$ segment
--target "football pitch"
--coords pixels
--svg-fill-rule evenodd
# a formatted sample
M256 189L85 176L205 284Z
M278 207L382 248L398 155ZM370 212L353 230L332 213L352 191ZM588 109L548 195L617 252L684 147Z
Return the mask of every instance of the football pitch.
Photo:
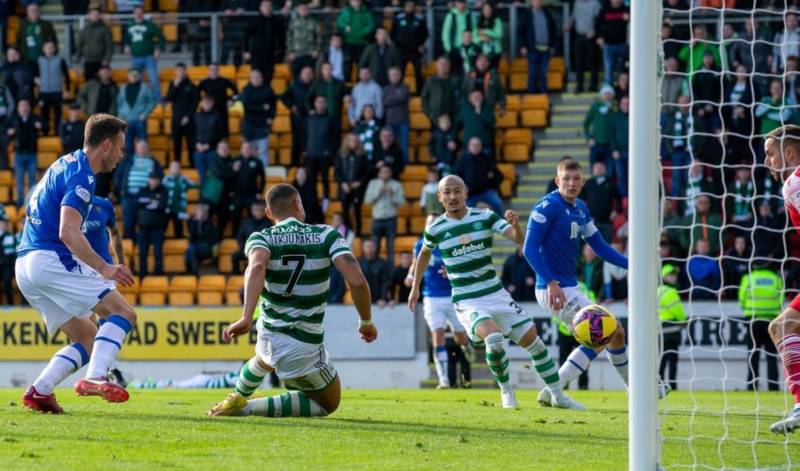
M314 419L269 419L261 417L206 418L205 410L228 393L224 390L132 390L130 402L110 405L97 398L78 398L68 389L57 390L58 399L68 413L62 416L38 415L19 407L21 390L0 389L0 469L163 469L434 469L621 470L627 468L627 404L624 392L576 391L573 396L592 409L586 413L541 408L536 402L536 391L518 390L520 410L502 410L497 390L344 390L341 408L331 417ZM758 468L788 469L800 463L800 433L786 438L768 433L768 425L785 410L783 393L712 392L693 393L674 392L664 406L670 411L661 424L667 438L662 454L664 466L677 469ZM758 418L752 412L758 404L762 413ZM273 391L258 391L260 397Z

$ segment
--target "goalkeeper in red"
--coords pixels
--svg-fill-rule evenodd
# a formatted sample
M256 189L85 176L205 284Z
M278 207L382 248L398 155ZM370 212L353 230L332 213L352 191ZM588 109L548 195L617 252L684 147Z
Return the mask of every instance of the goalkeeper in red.
M787 213L794 228L800 233L800 127L795 125L785 125L770 132L765 139L765 163L774 179L783 184L782 193ZM783 419L771 425L770 430L775 433L781 434L792 432L800 426L800 294L794 298L789 307L769 324L769 333L781 357L785 373L787 388L795 398L795 405L792 411Z

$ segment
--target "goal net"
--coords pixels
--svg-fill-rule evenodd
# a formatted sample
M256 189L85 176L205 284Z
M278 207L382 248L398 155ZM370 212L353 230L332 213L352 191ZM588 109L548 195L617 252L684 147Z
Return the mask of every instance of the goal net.
M782 368L766 329L770 318L778 315L800 286L800 241L788 226L779 185L764 167L763 135L783 124L800 123L798 59L800 49L797 2L748 0L702 1L666 0L661 13L660 134L662 232L660 242L662 296L672 288L679 292L686 319L682 320L678 309L662 317L659 373L677 392L659 402L660 464L666 469L789 469L800 465L800 447L796 437L771 434L768 427L793 407L793 398L785 391ZM781 296L780 283L785 285L785 301Z

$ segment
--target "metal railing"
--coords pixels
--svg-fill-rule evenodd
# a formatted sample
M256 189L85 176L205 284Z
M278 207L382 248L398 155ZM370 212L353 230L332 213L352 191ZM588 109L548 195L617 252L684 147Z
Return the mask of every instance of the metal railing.
M166 25L183 26L205 19L210 22L208 43L212 62L220 62L223 40L223 25L230 18L222 12L201 13L150 13L145 16L162 28ZM516 33L519 15L518 9L528 9L527 4L515 3L495 6L497 15L504 21L503 50L510 61L516 58L519 48ZM445 16L449 10L443 6L424 6L417 11L424 15L429 34L426 46L425 59L429 62L442 52L441 39L441 32ZM64 24L64 36L61 50L65 60L72 64L75 51L74 37L86 25L87 17L78 15L44 15L43 18L56 24ZM325 9L311 10L310 15L318 19L321 26L324 45L335 29L335 21L340 9ZM568 3L557 3L548 7L554 15L557 25L563 25L569 17L570 11ZM103 14L103 21L110 26L124 26L133 20L133 14L115 14ZM402 9L394 7L372 10L377 26L381 26L383 18L389 18ZM569 57L570 51L569 33L560 38L558 47L565 57ZM245 12L235 17L255 17L259 12ZM287 17L282 11L275 11L274 16ZM186 37L177 39L183 44L187 44ZM480 15L479 10L473 9L473 14Z

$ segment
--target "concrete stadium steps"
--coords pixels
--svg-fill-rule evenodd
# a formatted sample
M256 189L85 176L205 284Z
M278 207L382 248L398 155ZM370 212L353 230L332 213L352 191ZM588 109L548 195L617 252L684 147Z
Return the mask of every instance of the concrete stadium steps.
M584 117L597 95L593 93L577 94L569 93L551 95L550 126L543 130L534 132L535 149L533 162L517 166L517 179L516 196L512 198L511 208L519 213L521 222L526 225L533 204L544 195L549 184L555 175L555 166L563 156L568 155L580 161L588 174L589 149L583 136L582 126ZM512 243L496 237L496 247L493 253L493 261L499 276L504 260L515 251Z

